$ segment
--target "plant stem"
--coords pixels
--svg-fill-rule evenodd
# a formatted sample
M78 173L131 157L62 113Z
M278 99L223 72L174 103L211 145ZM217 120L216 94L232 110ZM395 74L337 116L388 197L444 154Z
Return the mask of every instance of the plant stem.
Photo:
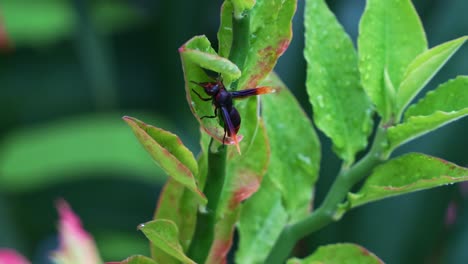
M375 166L384 161L389 156L385 151L387 147L386 129L379 126L378 130L371 149L360 161L350 168L341 170L327 194L323 202L318 209L301 221L285 227L277 240L268 257L265 263L284 263L297 242L297 241L329 224L333 221L337 221L341 217L343 212L340 211L339 206L354 185L368 176Z
M250 16L247 12L241 17L237 19L234 15L232 18L233 35L233 39L231 48L229 58L233 63L237 65L242 72L250 45L249 39L250 31ZM233 88L236 89L237 87L237 81L233 83Z
M208 155L208 172L206 182L204 189L204 194L206 195L208 202L206 206L206 210L198 211L196 229L188 252L188 256L197 263L204 263L210 250L214 237L214 227L216 220L216 212L223 187L225 178L226 158L226 147L224 146L219 147L217 152L210 151L214 140L211 138Z

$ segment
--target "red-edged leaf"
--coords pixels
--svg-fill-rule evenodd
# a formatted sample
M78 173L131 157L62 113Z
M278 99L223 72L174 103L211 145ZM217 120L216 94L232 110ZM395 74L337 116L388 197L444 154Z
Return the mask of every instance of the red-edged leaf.
M288 47L292 36L292 18L296 10L297 0L275 1L257 0L252 8L253 1L248 0L243 7L249 9L250 23L250 45L249 50L245 51L247 55L243 70L243 73L239 83L238 89L254 88L264 78L269 74L274 67L278 59ZM229 1L225 1L221 11L221 24L218 32L219 54L224 57L228 57L232 46L233 31L232 24L233 16L236 8L241 9L238 3L233 3Z
M202 203L206 203L206 198L202 192L197 188L197 181L194 176L198 174L198 168L197 163L192 153L187 149L176 135L153 126L146 124L141 121L131 117L124 117L123 119L128 123L134 132L137 138L152 157L167 174L194 192Z
M178 228L179 232L178 238L184 251L185 252L190 244L195 227L198 204L196 200L195 194L178 182L171 178L168 181L164 187L160 195L154 219L163 219L170 220L175 223ZM151 249L153 258L165 264L178 263L176 259L155 245L152 245Z
M210 70L221 74L224 83L228 89L231 81L239 78L241 73L237 66L228 60L216 54L206 36L198 36L191 39L178 49L181 57L184 72L186 95L191 111L197 119L205 132L218 141L222 143L224 136L224 129L220 124L219 118L201 118L204 116L214 116L214 107L210 101L204 101L196 95L195 91L203 97L208 97L203 88L192 82L208 82L213 81L211 77L207 76L203 69ZM234 144L228 138L227 144Z
M296 10L297 0L274 1L268 0L257 0L255 5L250 11L251 20L250 27L250 46L243 69L243 74L239 81L238 89L253 88L269 74L276 64L279 57L285 52L288 47L292 37L292 18Z

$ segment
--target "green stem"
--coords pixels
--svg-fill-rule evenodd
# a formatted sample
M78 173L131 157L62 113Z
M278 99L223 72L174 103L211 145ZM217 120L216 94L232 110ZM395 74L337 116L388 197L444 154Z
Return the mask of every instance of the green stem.
M224 184L226 163L226 147L224 146L219 147L217 152L212 152L211 147L213 143L213 139L211 139L208 156L208 172L206 182L204 189L204 194L206 195L208 202L206 206L206 210L198 211L196 229L188 252L188 256L197 263L204 263L210 250L214 237L214 227L216 220L216 213Z
M250 15L246 12L242 17L238 18L234 16L232 17L233 37L232 47L231 48L229 58L232 62L238 66L242 72L250 45L249 39L250 31ZM233 89L237 88L237 81L233 83Z
M292 225L285 227L276 242L272 250L265 263L284 263L297 242L297 241L329 224L333 221L337 221L341 216L339 206L354 185L369 175L373 168L385 160L389 156L386 152L387 145L386 134L386 129L379 127L371 149L366 156L349 169L343 169L338 175L320 207L304 219Z

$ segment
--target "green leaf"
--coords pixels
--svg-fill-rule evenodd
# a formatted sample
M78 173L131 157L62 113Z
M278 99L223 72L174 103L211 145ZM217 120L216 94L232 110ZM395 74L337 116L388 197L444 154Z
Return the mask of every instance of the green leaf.
M134 140L134 136L128 132L128 128L121 120L120 113L109 113L100 115L69 117L65 120L60 120L39 125L25 127L21 129L13 130L2 138L0 152L0 191L5 192L24 192L67 181L72 181L93 175L103 175L95 172L112 172L107 174L122 177L127 177L131 175L133 180L138 180L150 183L163 183L166 177L163 171L156 167L151 159L144 157L144 151Z
M272 1L270 0L257 0L255 5L250 11L250 45L249 50L243 51L247 53L247 57L243 69L243 74L239 81L238 89L253 88L269 74L275 65L278 59L285 51L289 45L292 37L292 18L296 9L297 0Z
M458 78L449 81L441 85L433 91L429 92L426 96L416 104L410 107L405 114L404 122L388 129L388 137L390 144L390 148L393 149L406 142L429 132L449 123L468 115L468 76L459 76Z
M388 129L388 137L390 144L390 149L392 150L401 145L436 129L451 122L455 121L467 115L468 115L468 108L458 111L449 113L438 111L428 116L413 116L411 117L403 123Z
M207 259L206 264L219 263L226 259L228 253L232 243L235 225L239 218L240 204L258 190L263 177L267 169L269 158L270 150L264 125L260 122L250 147L241 156L234 152L228 153L228 165L226 169L226 177L223 191L219 202L217 214L218 222L216 223L214 241ZM253 124L244 124L247 126L253 126Z
M324 246L319 247L312 255L302 260L297 258L288 260L287 264L314 264L325 263L330 264L334 263L359 264L381 264L385 263L372 253L366 249L358 245L350 243L342 243L338 244L335 244Z
M183 251L186 252L190 244L195 228L198 204L194 193L172 178L170 178L164 187L160 195L154 219L164 219L172 221L178 228L179 232L179 236L178 238L181 244ZM173 257L156 245L152 245L151 249L153 258L158 260L162 263L169 264L174 263L178 263Z
M356 152L366 147L367 139L372 127L371 114L372 114L371 105L359 82L359 74L357 64L357 54L350 39L323 0L307 0L306 5L305 16L306 38L304 54L308 64L307 71L307 91L309 95L309 99L314 109L314 119L316 124L333 142L335 152L349 164L353 163Z
M177 136L171 133L144 123L132 117L124 117L123 119L127 122L134 132L137 138L152 157L167 174L194 192L200 200L201 202L206 203L206 198L202 192L197 188L197 180L194 176L198 175L198 165L192 153L185 147Z
M366 180L361 189L356 194L350 193L348 199L351 207L356 207L366 203L398 195L431 188L463 181L468 181L468 168L461 167L441 159L417 153L410 153L391 160L375 168L371 175Z
M264 263L266 258L270 252L281 232L283 228L288 222L288 214L283 206L282 195L272 182L270 177L266 177L263 181L260 189L242 206L240 220L238 226L240 239L238 251L236 253L236 263L241 263L245 264L254 263Z
M108 262L105 264L156 264L159 263L154 260L144 256L138 255L134 255L136 256L132 256L120 262ZM161 263L163 262L158 262Z
M243 12L250 10L255 4L256 0L231 0L234 11L234 16L237 18L241 17Z
M214 81L207 76L203 69L207 69L221 74L224 84L227 85L233 80L238 79L241 73L237 66L228 60L216 54L206 36L196 36L183 45L179 50L184 71L185 86L188 103L192 112L199 122L202 128L213 138L222 143L224 136L224 128L220 126L217 118L200 118L204 116L211 116L215 113L212 103L200 99L193 91L195 91L202 96L206 95L204 89L191 81L198 82Z
M263 263L271 250L283 227L287 224L301 219L308 214L313 197L312 189L317 179L320 159L320 144L311 123L293 96L276 75L272 73L260 84L275 88L277 93L262 97L262 111L271 148L270 162L266 177L262 182L260 189L249 199L242 206L239 224L240 243L236 258L236 263ZM297 144L298 134L303 138L304 144Z
M393 113L387 113L385 104L387 95L384 85L384 72L386 68L394 87L399 87L404 75L406 68L415 57L427 49L427 43L421 22L410 0L392 1L368 0L365 10L360 22L358 42L359 52L359 69L361 73L361 77L362 85L376 107L378 112L384 119L388 121Z
M145 235L154 245L160 248L170 255L174 257L183 263L195 264L195 262L188 258L184 253L182 247L179 242L179 231L175 223L169 220L159 219L161 220L155 220L142 224L138 227Z
M413 116L427 116L437 111L441 111L449 113L462 110L468 108L468 76L458 76L457 78L450 80L443 84L439 85L435 90L428 92L426 96L407 110L405 114L405 121Z
M271 150L270 161L267 173L268 177L281 193L284 205L288 213L289 222L293 222L303 218L308 214L313 197L312 189L318 178L321 154L320 149L320 142L317 136L310 120L292 94L276 74L272 73L262 84L276 88L276 93L262 97L263 117L266 127Z
M179 52L183 63L184 73L187 81L189 82L193 80L191 79L190 80L186 77L205 77L205 74L197 75L201 71L200 67L209 70L222 74L224 81L228 83L239 78L241 73L238 67L226 58L220 56L215 52L206 36L195 36L179 48Z
M397 94L397 104L398 116L400 116L404 109L411 101L432 78L438 71L448 60L461 46L468 38L467 36L444 43L426 51L414 59L408 67Z
M192 240L196 225L198 208L198 204L195 198L195 194L170 177L160 194L154 219L165 219L173 221L177 226L179 230L179 240L184 251L187 252ZM208 169L207 154L208 153L207 148L210 138L207 134L201 131L201 137L200 141L202 150L200 155L198 157L198 162L199 174L197 178L199 183L200 189L204 189ZM153 258L158 260L162 263L167 264L178 264L179 262L174 258L156 246L152 245L151 250Z

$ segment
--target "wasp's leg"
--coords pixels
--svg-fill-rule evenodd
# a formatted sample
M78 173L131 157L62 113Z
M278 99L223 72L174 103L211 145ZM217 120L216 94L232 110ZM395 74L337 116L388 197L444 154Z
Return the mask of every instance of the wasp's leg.
M197 92L193 89L192 90L201 100L206 101L210 101L213 99L211 98L204 98Z

